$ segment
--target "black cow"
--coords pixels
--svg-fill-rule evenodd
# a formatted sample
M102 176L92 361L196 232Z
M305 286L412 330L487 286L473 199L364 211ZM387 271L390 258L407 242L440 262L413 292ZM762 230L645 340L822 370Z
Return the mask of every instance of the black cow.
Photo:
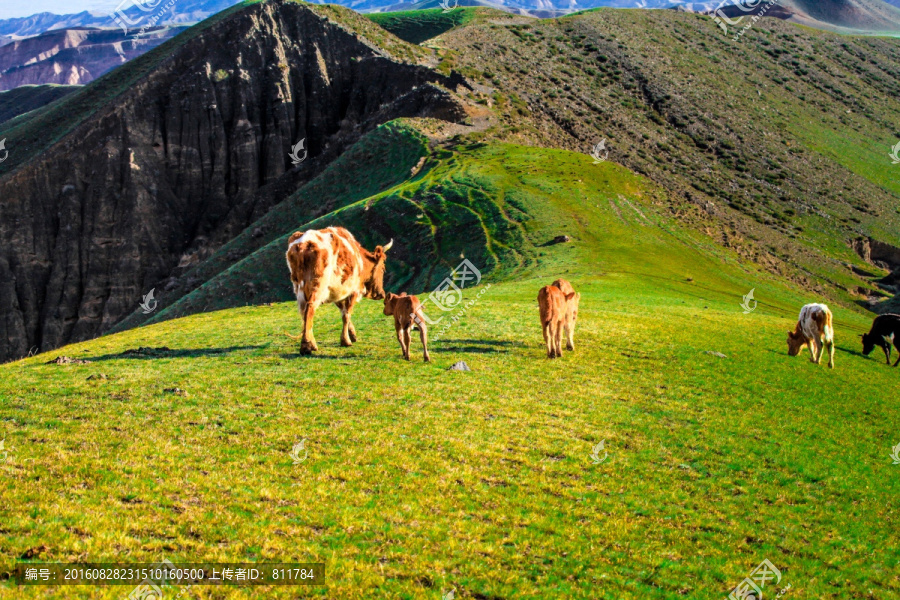
M892 314L887 314L876 317L869 333L862 335L863 351L863 355L869 355L876 345L881 347L885 354L888 366L890 364L891 346L892 342L900 354L900 315ZM900 364L900 355L893 366L896 367Z

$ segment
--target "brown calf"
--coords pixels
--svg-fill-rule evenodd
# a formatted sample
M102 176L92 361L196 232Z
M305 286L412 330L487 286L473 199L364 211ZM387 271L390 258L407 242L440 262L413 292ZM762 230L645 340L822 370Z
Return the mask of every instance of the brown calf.
M566 348L571 351L574 350L574 330L578 312L578 308L580 300L580 294L576 293L571 283L563 279L558 279L551 284L560 289L567 298L567 312L564 326L567 342Z
M424 361L429 363L430 359L427 347L427 331L425 323L421 316L421 304L416 296L408 296L405 292L399 295L388 293L384 300L384 315L394 315L395 331L405 360L410 360L410 349L411 337L410 332L414 324L419 330L424 352Z
M566 322L568 311L567 302L575 297L574 293L566 295L558 287L550 285L543 288L539 291L538 300L540 311L540 316L544 339L546 344L548 358L562 357L562 335Z

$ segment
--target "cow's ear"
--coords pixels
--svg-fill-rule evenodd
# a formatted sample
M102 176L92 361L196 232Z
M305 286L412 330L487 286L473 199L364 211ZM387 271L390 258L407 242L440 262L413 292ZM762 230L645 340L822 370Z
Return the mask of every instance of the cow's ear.
M299 231L292 234L289 239L288 242L289 245L295 241L296 240L302 237L305 232L301 232Z
M566 294L565 298L566 298L567 301L573 300L575 298L576 294L574 292L572 293Z

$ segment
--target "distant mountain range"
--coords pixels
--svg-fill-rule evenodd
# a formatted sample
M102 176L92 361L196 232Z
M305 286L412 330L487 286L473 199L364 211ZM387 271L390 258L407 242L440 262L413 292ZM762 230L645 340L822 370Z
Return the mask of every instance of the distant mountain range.
M84 11L76 14L58 15L45 12L22 18L0 20L0 41L35 35L52 30L90 27L95 28L127 28L130 34L148 25L160 25L198 22L236 4L240 0L180 0L168 8L144 11L133 5L122 13L117 15L92 11ZM900 0L779 0L770 15L815 27L853 29L870 32L884 31L889 32L900 31ZM450 0L450 5L469 6L486 6L517 13L540 17L553 17L581 10L603 7L620 8L675 9L693 12L710 12L722 6L720 1L695 2L680 0ZM399 2L395 0L343 0L336 2L359 12L383 12L439 7L439 1ZM744 5L756 4L758 8L768 4L768 0L744 0ZM141 6L165 7L163 0L149 0ZM730 10L745 14L729 2Z
M137 56L155 47L187 27L183 26L153 27L139 37L125 35L121 29L96 29L78 28L54 30L38 35L14 41L0 47L0 91L8 90L25 85L53 84L68 85L84 84Z

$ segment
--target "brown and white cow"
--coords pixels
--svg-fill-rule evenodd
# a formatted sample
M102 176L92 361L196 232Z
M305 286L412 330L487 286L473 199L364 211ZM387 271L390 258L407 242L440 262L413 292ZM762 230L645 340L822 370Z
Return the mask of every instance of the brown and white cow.
M357 339L355 329L351 321L351 313L357 301L362 297L379 300L386 296L383 288L386 254L393 244L393 239L385 246L378 246L371 252L362 247L348 230L340 227L331 227L324 229L293 233L289 239L286 257L300 314L305 319L300 353L309 354L318 349L313 333L314 312L321 304L335 303L341 312L343 320L341 346L351 346Z
M563 279L558 279L551 284L560 289L567 298L567 311L566 318L564 322L564 329L567 341L567 350L574 351L574 330L578 312L578 308L580 300L580 294L576 293L571 283Z
M566 295L556 286L551 285L543 287L539 292L538 297L541 324L547 351L548 358L562 357L562 347L561 343L563 330L565 326L568 312L567 302L575 298L574 292Z
M825 304L807 304L801 310L795 331L789 331L787 340L789 356L797 356L804 346L808 347L811 355L810 360L816 364L820 364L824 349L828 348L829 358L829 367L834 369L834 340L833 317L831 312Z

